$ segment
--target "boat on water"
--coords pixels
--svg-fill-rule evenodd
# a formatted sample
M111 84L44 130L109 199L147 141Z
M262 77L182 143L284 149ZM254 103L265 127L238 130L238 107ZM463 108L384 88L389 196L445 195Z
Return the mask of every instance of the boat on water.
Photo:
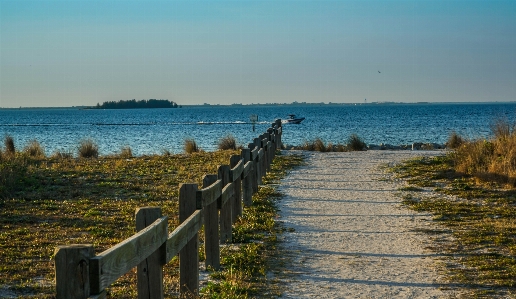
M289 118L282 120L282 123L286 124L287 123L298 124L302 122L305 118L306 117L296 117L296 115L295 114L291 114L290 113Z

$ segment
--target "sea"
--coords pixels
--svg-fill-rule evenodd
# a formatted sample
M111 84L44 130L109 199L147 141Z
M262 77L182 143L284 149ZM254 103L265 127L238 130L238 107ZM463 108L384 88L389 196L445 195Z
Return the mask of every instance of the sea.
M345 144L351 134L356 134L368 145L388 144L393 145L404 145L419 142L444 144L453 131L468 139L490 138L492 125L501 119L513 124L516 120L516 102L499 103L421 103L413 104L394 103L338 104L234 105L229 106L215 105L189 106L166 109L111 109L107 110L71 108L40 108L0 109L0 138L9 135L13 137L17 148L21 149L31 141L36 140L42 145L47 156L57 151L76 154L80 140L91 139L97 144L101 155L115 154L125 147L129 147L136 156L166 153L182 153L185 139L193 139L202 150L214 152L220 139L229 135L233 136L239 144L246 146L255 138L267 130L276 119L286 119L290 113L306 119L301 124L283 124L283 143L287 145L298 145L319 138L326 142ZM259 118L255 123L251 122L251 114Z

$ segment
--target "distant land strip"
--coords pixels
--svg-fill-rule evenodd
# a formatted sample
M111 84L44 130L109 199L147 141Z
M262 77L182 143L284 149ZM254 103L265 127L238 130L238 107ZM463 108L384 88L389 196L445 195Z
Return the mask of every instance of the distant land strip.
M92 107L92 109L130 109L151 108L178 108L177 103L167 100L159 99L153 99L136 101L135 98L131 100L108 101L101 104L97 103L96 107Z

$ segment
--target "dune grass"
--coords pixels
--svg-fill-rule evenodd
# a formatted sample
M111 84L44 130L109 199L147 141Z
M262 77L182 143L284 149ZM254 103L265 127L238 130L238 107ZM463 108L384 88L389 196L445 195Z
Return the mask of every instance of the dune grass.
M516 189L514 185L515 169L513 165L516 157L513 153L516 143L516 133L512 129L494 131L494 137L489 140L464 141L453 151L446 155L433 158L419 158L408 161L393 168L400 178L404 178L410 185L401 189L404 204L417 211L432 212L435 221L441 225L439 229L429 231L434 239L433 249L447 255L446 266L446 274L451 283L463 285L465 290L461 298L507 298L516 294ZM423 190L435 191L430 193ZM507 128L511 126L501 126Z
M220 139L217 146L219 150L237 150L238 147L237 144L235 137L231 135L228 135Z
M80 144L78 148L78 157L83 158L97 158L99 155L99 151L98 146L93 140L89 139L85 139L80 141Z
M1 262L0 287L16 293L19 298L53 298L55 291L53 255L56 245L79 244L93 244L97 254L135 233L134 214L136 208L144 206L161 206L164 214L169 216L169 232L178 225L178 184L186 182L202 183L203 175L217 172L218 165L227 164L231 155L238 154L234 151L218 151L176 155L158 155L127 158L118 155L87 159L54 156L41 159L32 158L25 154L19 154L14 158L0 160L0 258ZM220 297L220 294L228 294L238 282L243 282L239 287L241 297L265 287L267 281L254 277L261 275L267 265L264 260L270 249L269 240L263 240L257 245L247 244L235 251L225 251L223 261L225 267L211 289L205 293L205 298L232 298L232 295ZM255 212L246 211L242 220L236 225L234 238L251 240L269 234L257 232L264 227L254 227L249 221L267 222L260 217L271 217L272 208L268 213L262 213L263 209L257 208ZM135 271L125 275L109 288L108 298L135 298ZM175 259L165 266L165 298L177 298L178 280L178 261ZM256 207L264 198L274 198L275 193L264 187L254 199ZM241 276L236 275L238 267L251 267L245 262L258 263L260 258L260 272L241 270ZM288 162L275 162L276 168L287 167ZM253 254L248 259L244 258L248 252Z
M11 156L15 155L16 151L16 150L13 137L9 135L6 135L4 139L5 152L3 153L6 155Z
M310 151L329 152L338 152L359 151L366 150L366 144L357 134L353 134L349 136L345 145L340 143L336 144L330 143L332 142L326 144L321 138L316 138L310 141L306 141L300 146L293 149L298 149Z
M193 139L187 138L189 139L185 139L184 144L184 149L185 153L189 154L196 153L200 151L200 149L197 145L194 139Z

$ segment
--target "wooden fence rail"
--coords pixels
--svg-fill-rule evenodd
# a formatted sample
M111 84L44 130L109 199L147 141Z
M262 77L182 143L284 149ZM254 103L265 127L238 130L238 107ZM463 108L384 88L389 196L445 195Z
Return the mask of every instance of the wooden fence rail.
M281 139L282 131L281 120L276 120L268 130L250 143L248 148L242 149L241 155L232 156L229 165L220 165L216 175L206 175L203 179L203 185L200 190L196 184L180 184L179 189L179 220L181 224L168 234L168 216L163 216L160 207L144 207L136 209L135 216L137 233L118 244L95 256L93 245L78 245L58 246L55 251L56 298L106 298L106 288L121 276L137 266L137 284L138 298L163 298L163 266L179 253L180 271L180 294L190 293L199 294L199 275L198 232L204 225L205 255L205 266L220 269L220 243L231 243L232 225L242 213L242 207L252 205L252 195L258 191L258 185L262 184L262 178L269 170L277 148L281 148Z

